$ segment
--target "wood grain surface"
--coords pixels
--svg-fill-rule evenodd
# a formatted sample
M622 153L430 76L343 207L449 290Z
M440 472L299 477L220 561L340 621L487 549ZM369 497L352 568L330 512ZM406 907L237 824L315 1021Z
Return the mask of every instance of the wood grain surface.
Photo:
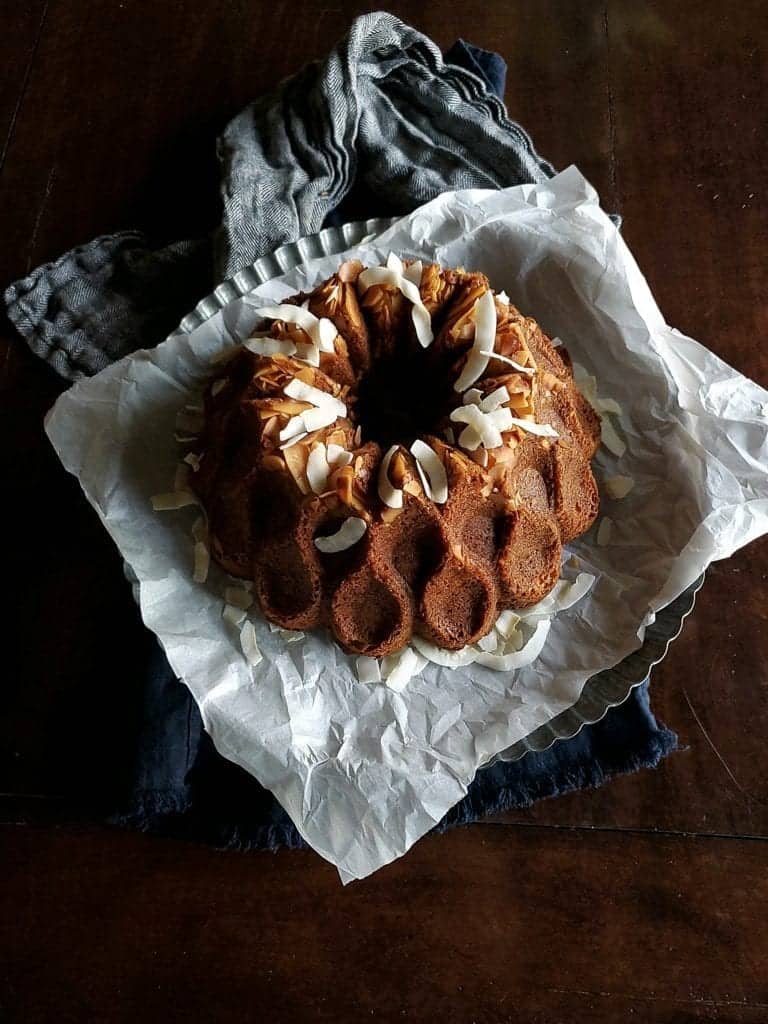
M110 540L43 438L42 418L63 386L23 345L5 319L0 321L0 506L7 591L0 758L0 1021L395 1021L498 1022L768 1021L768 778L765 750L768 709L768 543L761 541L711 569L694 613L652 682L654 709L681 736L682 749L657 769L421 842L400 862L342 891L332 869L311 853L236 854L101 829L83 810L99 792L99 781L127 759L145 637ZM768 221L765 184L768 17L762 0L448 2L440 5L393 3L390 9L447 47L459 36L502 53L509 65L506 103L557 167L576 163L598 188L605 208L623 214L623 231L668 320L768 387L766 272ZM206 232L219 218L214 138L230 116L305 61L320 58L366 5L350 3L105 0L43 0L7 6L0 41L0 277L4 284L79 242L118 228L140 227L159 243Z

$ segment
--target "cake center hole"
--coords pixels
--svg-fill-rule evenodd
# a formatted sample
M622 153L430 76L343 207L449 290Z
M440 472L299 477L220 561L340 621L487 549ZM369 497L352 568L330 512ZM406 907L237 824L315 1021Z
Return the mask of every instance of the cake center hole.
M359 397L356 407L357 420L361 427L363 442L375 441L385 449L396 443L409 446L416 437L428 433L435 433L437 423L447 410L443 384L430 369L424 356L416 357L407 361L401 358L376 360L359 387Z

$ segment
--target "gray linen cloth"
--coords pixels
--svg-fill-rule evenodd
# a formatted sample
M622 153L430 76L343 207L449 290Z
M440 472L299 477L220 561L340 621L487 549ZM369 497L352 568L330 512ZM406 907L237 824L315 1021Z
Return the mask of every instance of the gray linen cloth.
M356 18L347 34L324 60L309 64L268 95L251 104L229 123L218 143L224 216L215 240L188 241L153 250L145 236L134 230L100 237L40 267L5 291L8 315L33 350L69 381L93 374L134 349L156 345L214 284L284 243L322 229L327 216L358 194L359 216L405 213L444 191L469 187L504 187L525 182L541 182L554 173L552 166L537 155L526 132L508 119L504 106L475 73L447 63L433 41L388 13L375 12Z

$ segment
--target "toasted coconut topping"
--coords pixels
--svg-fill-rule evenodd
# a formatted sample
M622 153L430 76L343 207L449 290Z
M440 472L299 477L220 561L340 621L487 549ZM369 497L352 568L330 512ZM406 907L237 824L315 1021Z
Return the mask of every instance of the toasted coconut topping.
M596 538L598 546L606 546L610 544L612 532L612 520L608 517L603 517L600 522L598 529Z
M484 412L489 413L493 412L510 401L510 395L506 386L502 385L491 392L479 402L480 409Z
M328 462L326 444L319 442L312 446L307 460L306 473L309 485L313 492L318 495L326 493L328 487L328 479L330 472L330 466Z
M282 450L289 448L305 439L308 435L308 431L305 430L288 438L290 439L278 446Z
M414 633L411 643L427 660L444 667L452 668L463 667L476 661L477 653L472 647L466 647L457 651L440 648Z
M259 308L255 311L261 316L268 319L281 320L286 323L294 324L304 331L320 351L329 352L334 352L334 343L338 332L332 321L327 318L318 318L302 306L298 306L290 304L281 304L276 306L267 306Z
M634 488L635 482L632 477L619 475L607 477L604 482L606 491L610 498L618 500L623 499Z
M346 415L346 407L344 403L330 394L293 377L283 389L285 395L296 400L308 403L317 408L331 408L335 409L337 417L342 417Z
M198 583L204 583L207 579L210 563L210 556L208 546L202 541L197 541L194 546L194 559L193 580Z
M427 497L438 504L446 503L448 496L448 485L447 474L443 463L432 447L418 439L413 442L410 450L415 459L418 472Z
M222 614L223 619L233 625L238 626L245 621L247 614L245 610L237 606L225 604Z
M401 692L412 678L420 672L426 662L413 648L405 646L402 650L383 659L382 672L387 687L397 692Z
M289 357L295 355L297 350L295 345L292 341L272 338L267 335L257 334L248 339L244 343L244 347L255 354L262 356L272 356L276 354L280 354Z
M531 664L538 658L542 651L551 625L551 619L543 619L537 623L532 634L519 650L505 654L494 654L483 652L478 653L476 660L478 664L496 671L513 671Z
M253 603L253 595L247 590L241 587L227 587L225 590L225 601L229 604L244 610L249 608Z
M365 684L370 683L376 683L381 681L381 671L378 659L365 656L361 656L356 659L356 668L358 681Z
M479 406L475 405L459 406L451 412L450 419L455 422L465 423L470 430L464 429L458 439L459 445L469 451L473 451L481 444L487 449L500 447L503 442L501 434L501 429L508 429L512 419L511 412L507 409L498 409L491 413L483 412ZM499 413L507 414L500 418Z
M512 367L519 373L532 376L536 373L535 368L524 366L510 358L497 352L491 350L481 351L481 355L487 357L489 361L492 358Z
M459 377L454 384L454 389L459 392L463 392L481 377L487 366L490 358L487 353L494 350L497 321L495 304L492 291L488 290L476 302L473 313L475 326L473 346Z
M252 666L258 665L262 660L262 654L257 643L255 629L252 622L246 621L242 627L240 634L241 649L246 660Z
M528 420L511 417L511 425L536 436L556 438L560 436L550 424L541 424Z
M582 599L590 590L595 582L596 577L589 573L578 573L575 580L561 579L557 582L551 592L537 604L518 611L519 618L528 623L535 622L543 618L549 618L569 608Z
M327 536L321 536L314 539L315 546L322 552L328 554L341 552L351 547L359 541L367 530L367 524L364 520L357 517L348 517L336 532Z
M332 396L294 379L286 387L286 394L291 387L291 391L304 393L304 389L326 396L329 401L324 401L320 404L313 404L311 408L292 417L279 433L279 440L286 441L301 433L310 433L332 424L341 416L346 416L346 406ZM310 398L304 398L300 400L309 402Z
M505 638L509 638L515 630L521 618L512 610L503 610L497 618L495 625L495 629Z
M358 289L363 293L375 285L386 285L393 288L397 288L412 305L412 319L418 340L422 347L427 348L434 341L430 315L422 301L418 285L421 279L422 267L420 261L406 269L402 262L394 253L389 253L386 267L375 267L364 270L357 279ZM414 280L418 272L418 282Z
M615 455L620 458L626 453L626 444L619 436L613 425L607 416L601 416L601 440L604 446Z
M199 516L196 520L192 527L191 534L195 541L202 541L206 543L208 542L208 528L205 516Z
M346 450L340 445L330 442L327 446L327 457L328 461L334 468L341 467L351 464L353 460L353 454Z
M399 449L400 445L392 445L384 456L380 465L378 477L378 493L383 503L392 509L399 509L403 507L403 491L393 485L389 477L389 470L391 461L395 454Z

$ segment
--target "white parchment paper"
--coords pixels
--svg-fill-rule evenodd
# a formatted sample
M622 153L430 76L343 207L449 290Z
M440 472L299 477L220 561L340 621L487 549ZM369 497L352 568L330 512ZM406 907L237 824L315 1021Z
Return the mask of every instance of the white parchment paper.
M503 191L471 190L442 195L347 255L380 264L389 251L483 271L550 335L562 338L574 358L597 377L599 393L617 399L623 410L617 426L628 447L621 460L602 449L595 464L598 478L620 473L635 478L634 490L620 502L603 498L601 514L613 520L610 544L597 546L595 528L569 548L598 580L587 598L555 618L544 652L533 665L509 675L474 666L451 671L431 664L401 692L356 681L354 663L321 631L289 645L256 615L252 616L265 661L252 670L241 655L237 630L222 620L224 587L231 581L215 567L203 585L192 582L194 508L155 514L149 497L170 489L180 452L173 436L177 410L200 390L214 354L244 337L257 320L253 308L266 298L278 300L333 273L342 257L319 258L236 301L188 336L174 336L154 350L138 352L63 394L48 417L47 432L66 468L76 476L138 580L142 618L159 638L175 671L191 690L217 749L273 791L307 841L338 868L343 881L365 876L403 853L463 797L479 766L575 702L588 676L615 664L641 644L645 622L698 577L705 568L768 530L768 394L695 341L667 326L628 248L598 204L598 196L574 167L543 185L514 187Z

